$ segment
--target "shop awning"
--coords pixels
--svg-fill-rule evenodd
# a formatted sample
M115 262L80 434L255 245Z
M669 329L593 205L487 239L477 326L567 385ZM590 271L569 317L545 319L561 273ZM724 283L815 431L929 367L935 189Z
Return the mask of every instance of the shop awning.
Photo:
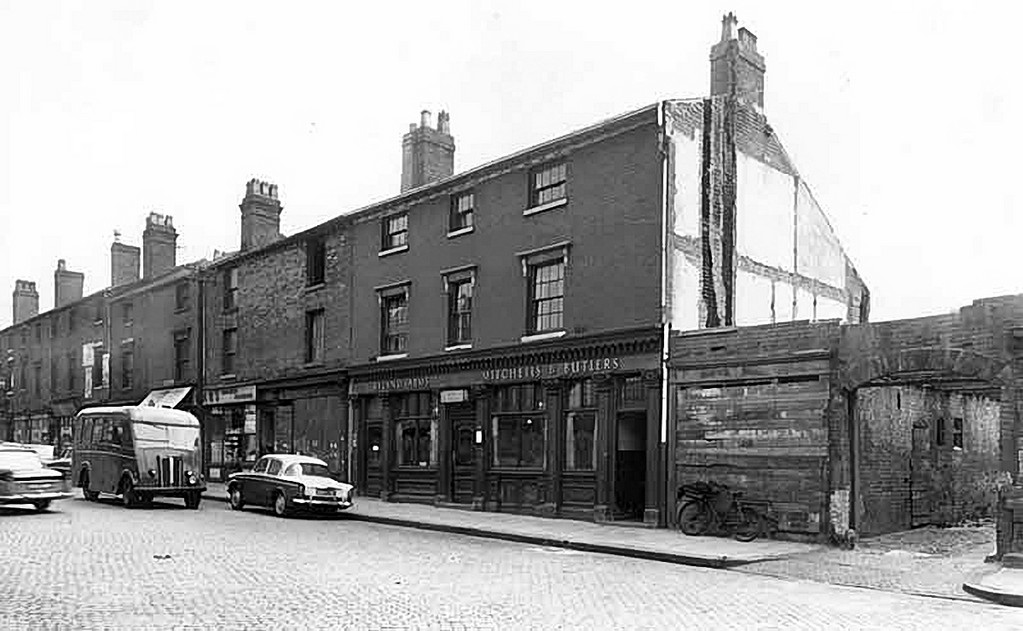
M191 385L187 387L153 390L138 404L140 407L144 406L174 408L187 396L191 389Z

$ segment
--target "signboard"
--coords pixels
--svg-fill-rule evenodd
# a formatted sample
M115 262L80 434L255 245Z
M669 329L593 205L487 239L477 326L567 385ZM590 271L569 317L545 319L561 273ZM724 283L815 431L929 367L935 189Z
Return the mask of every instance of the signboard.
M248 402L255 401L256 397L256 385L250 385L248 386L239 386L227 388L205 389L203 395L204 404L211 405L223 405L242 402Z
M143 406L173 408L179 404L187 395L191 389L190 385L189 387L175 388L151 391L143 401L139 403L139 406Z
M512 368L493 369L481 371L482 381L489 382L535 380L579 376L605 372L611 372L621 370L624 362L618 357L604 357L602 358L543 364L528 365Z
M468 392L464 389L458 389L456 390L442 390L440 393L440 402L444 404L464 402L468 400Z

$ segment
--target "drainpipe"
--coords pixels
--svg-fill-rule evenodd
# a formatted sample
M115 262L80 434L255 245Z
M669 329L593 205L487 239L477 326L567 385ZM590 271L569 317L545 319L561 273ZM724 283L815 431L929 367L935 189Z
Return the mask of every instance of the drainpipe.
M196 274L197 289L196 312L197 327L196 344L198 353L196 362L195 399L195 407L200 425L200 464L199 468L204 477L208 477L206 457L208 437L206 431L207 420L204 405L204 396L206 352L205 317L205 283L204 279L205 271L200 269Z
M661 384L660 393L661 398L659 443L658 452L660 461L661 482L661 496L659 500L662 523L667 523L668 473L669 461L667 452L668 400L668 373L669 341L671 326L668 301L669 247L668 184L669 171L667 143L666 101L661 101L658 106L657 119L659 130L659 149L661 156L661 243L660 316L661 335L660 380Z

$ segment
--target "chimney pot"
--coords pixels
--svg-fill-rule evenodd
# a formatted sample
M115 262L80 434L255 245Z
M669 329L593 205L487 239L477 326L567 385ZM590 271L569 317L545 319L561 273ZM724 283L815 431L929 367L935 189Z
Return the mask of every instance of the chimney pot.
M272 183L253 178L246 186L246 195L239 206L242 215L241 222L241 250L248 250L270 244L280 238L280 215L282 207L279 201L278 186Z
M420 127L424 128L431 128L431 112L428 110L422 110L421 115Z
M450 134L449 114L442 109L438 114L438 122L436 130L430 127L430 111L424 109L421 113L421 126L417 128L414 124L410 125L410 130L403 138L403 144L401 193L449 177L454 173L454 140Z

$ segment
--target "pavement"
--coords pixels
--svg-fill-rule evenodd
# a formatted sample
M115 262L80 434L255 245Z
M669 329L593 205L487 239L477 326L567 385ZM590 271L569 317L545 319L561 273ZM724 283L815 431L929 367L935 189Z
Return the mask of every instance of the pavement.
M822 546L793 542L764 539L743 543L725 537L689 537L672 530L608 524L598 524L584 521L436 507L422 504L386 502L375 498L357 497L353 507L344 512L347 517L363 521L523 543L704 567L727 568L806 554L821 550ZM228 497L225 484L209 482L203 498L226 502Z
M27 507L0 507L0 630L179 629L433 629L441 631L495 630L640 629L932 630L953 629L1015 630L1023 628L1023 609L976 601L924 597L747 573L758 562L721 570L374 523L345 514L277 519L264 509L231 511L225 503L206 501L196 510L187 510L179 499L158 500L151 508L127 509L112 496L93 503L76 496L40 513Z

